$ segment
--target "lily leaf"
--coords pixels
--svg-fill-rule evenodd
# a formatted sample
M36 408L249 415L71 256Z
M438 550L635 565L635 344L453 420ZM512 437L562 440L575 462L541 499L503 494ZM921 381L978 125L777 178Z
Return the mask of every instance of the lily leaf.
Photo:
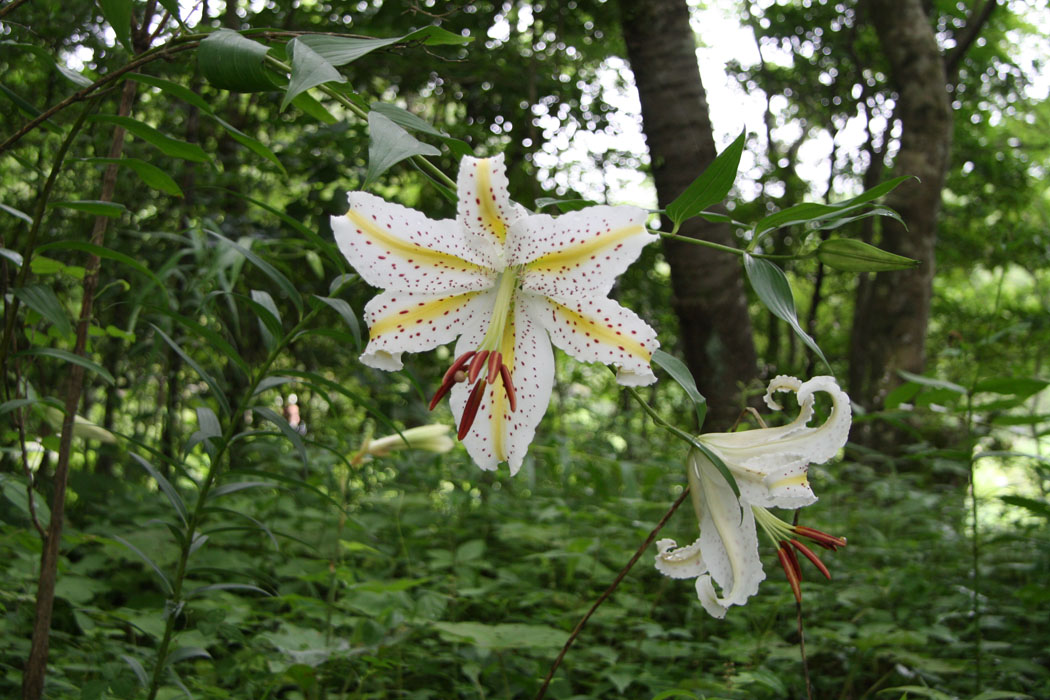
M746 254L744 260L745 271L753 289L760 300L774 315L788 323L791 328L808 347L814 351L829 368L831 367L822 351L814 340L801 326L798 320L792 290L784 272L772 262Z
M298 95L315 86L330 82L346 83L346 78L338 72L331 63L315 51L306 43L297 38L288 44L287 49L292 61L292 71L289 84L286 90L281 106L282 111Z
M721 202L728 194L736 177L745 139L745 132L741 132L739 136L711 162L709 166L673 201L666 208L666 215L674 222L676 229L683 221L698 215L708 207Z
M424 155L435 156L440 155L440 150L433 146L419 141L407 131L382 114L372 111L368 117L370 138L369 147L369 164L364 186L368 186L380 175L398 162L416 155Z

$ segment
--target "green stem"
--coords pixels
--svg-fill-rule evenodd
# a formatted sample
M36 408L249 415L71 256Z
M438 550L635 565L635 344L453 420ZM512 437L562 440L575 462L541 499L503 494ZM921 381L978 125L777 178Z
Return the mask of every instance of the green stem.
M199 528L205 519L203 511L211 489L221 471L221 466L239 424L239 419L254 396L258 386L280 354L318 312L320 308L312 310L287 334L272 348L260 369L254 376L244 395L232 413L218 449L210 462L208 471L201 485L196 502L188 517L175 576L172 582L172 593L164 633L157 650L155 663L148 694L148 700L155 700L160 685L174 633L176 620L185 602L182 598L182 590L187 570L190 551Z
M740 256L751 255L752 257L773 260L789 260L798 258L800 256L791 255L757 254L746 250L705 240L679 235L673 232L667 232L656 230L648 229L650 233L658 235L666 239L678 241L706 247Z

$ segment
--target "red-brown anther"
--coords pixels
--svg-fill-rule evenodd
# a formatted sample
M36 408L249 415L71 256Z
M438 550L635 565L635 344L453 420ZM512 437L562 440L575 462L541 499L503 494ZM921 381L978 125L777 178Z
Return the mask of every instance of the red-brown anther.
M801 595L800 580L791 559L790 550L783 542L778 550L778 558L785 572L787 578L797 602L801 603L802 598Z
M464 408L457 435L458 439L462 441L469 431L477 414L486 385L486 381L480 381L475 384Z
M791 562L797 576L800 582L802 581L802 572L800 564L795 551L789 546L787 542L781 541L780 546L787 554Z
M792 546L800 552L814 564L829 581L831 578L830 572L816 554L803 544L793 539L790 542Z
M793 529L796 534L808 538L824 548L835 551L838 547L844 547L848 543L845 538L834 536L815 529L803 526L795 526Z
M472 384L477 381L477 379L490 353L485 350L481 350L473 358L470 364L468 372L468 382Z
M494 351L489 355L488 362L488 367L487 382L490 384L494 384L500 372L500 368L502 364L502 355L499 351Z
M469 351L459 356L449 368L443 377L442 382L443 383L449 382L457 372L462 371L467 362L475 355L475 351Z
M510 411L513 412L516 410L516 394L514 386L512 382L509 368L504 364L500 364L500 375L502 379L505 391L508 398Z
M449 368L444 375L441 384L435 393L429 404L429 410L433 410L440 401L448 392L454 384L464 380L465 376L463 368L475 354L473 350L459 356Z

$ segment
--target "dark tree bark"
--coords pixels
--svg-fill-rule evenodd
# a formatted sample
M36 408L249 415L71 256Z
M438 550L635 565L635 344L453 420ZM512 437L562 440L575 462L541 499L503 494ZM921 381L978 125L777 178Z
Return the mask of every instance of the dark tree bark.
M895 174L916 175L920 181L907 181L886 202L900 213L908 229L886 218L882 222L880 248L921 261L921 267L903 272L880 273L859 281L851 340L849 382L852 397L870 409L880 407L887 392L899 383L898 369L921 373L925 365L925 343L935 267L934 250L941 196L948 168L952 131L952 118L945 62L921 0L868 0L864 8L876 32L897 94L895 113L901 128L899 150L894 163Z
M621 26L641 103L644 132L647 140L660 207L664 207L679 195L717 154L708 109L695 54L696 45L686 0L620 0ZM736 420L743 404L739 389L756 379L758 371L742 271L738 259L686 242L664 240L664 250L671 269L672 291L687 363L710 407L706 429L724 429ZM679 234L729 245L735 243L729 226L695 219L683 224Z

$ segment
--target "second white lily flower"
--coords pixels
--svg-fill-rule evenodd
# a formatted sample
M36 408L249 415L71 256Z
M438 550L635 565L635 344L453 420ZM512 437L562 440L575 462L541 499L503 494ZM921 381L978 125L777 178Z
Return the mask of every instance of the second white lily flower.
M672 578L695 578L698 598L709 614L722 619L731 605L742 605L755 593L765 576L759 556L755 517L780 547L780 557L798 598L798 563L793 547L827 572L819 560L797 538L805 538L832 550L846 541L809 528L788 526L765 509L772 507L795 509L817 501L807 479L808 464L829 461L846 442L851 422L850 399L830 376L818 376L806 382L782 374L771 381L764 400L773 411L781 408L772 398L773 392L790 391L796 393L800 408L799 416L788 425L729 433L710 433L696 438L721 458L733 474L740 491L739 499L711 461L698 450L692 450L687 464L691 499L700 527L700 537L692 545L678 548L672 539L658 540L657 570ZM827 392L833 401L829 418L820 427L810 427L816 392Z

